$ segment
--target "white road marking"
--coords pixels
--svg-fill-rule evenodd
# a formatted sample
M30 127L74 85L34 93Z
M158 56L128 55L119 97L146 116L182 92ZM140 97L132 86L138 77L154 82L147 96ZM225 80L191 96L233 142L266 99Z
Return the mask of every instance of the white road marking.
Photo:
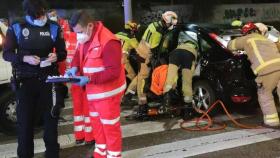
M123 158L179 158L183 158L203 154L216 151L237 147L251 144L270 140L280 138L280 131L271 129L260 129L240 130L229 132L213 135L196 138L180 141L158 145L127 151L123 153Z
M162 132L166 130L163 127L164 123L163 122L155 121L146 121L148 122L143 122L126 125L122 126L121 125L123 138L142 135L147 134L149 134L157 132ZM16 153L17 143L9 143L11 144L6 144L0 145L0 154L1 152L0 158L5 158L16 157ZM75 146L75 139L73 134L69 134L65 135L61 135L58 137L61 148L67 148ZM37 145L34 145L34 153L40 153L45 151L45 148L44 143L42 138L38 139L35 139L34 142ZM178 120L178 122L171 128L174 129L179 129L179 122L183 120ZM130 110L126 110L120 115L125 116L131 113L131 111ZM214 120L222 120L226 121L225 116L221 115L223 116L219 116ZM249 116L239 115L234 115L235 118L245 118ZM184 125L189 127L194 126L194 123L189 123L186 125ZM70 122L61 123L60 126L66 125L73 121L68 121ZM69 115L64 117L73 117Z
M64 126L73 124L73 115L64 115L63 118L68 121L64 122L59 122L59 126ZM132 110L123 110L121 113L121 117L124 117L131 114L132 112Z

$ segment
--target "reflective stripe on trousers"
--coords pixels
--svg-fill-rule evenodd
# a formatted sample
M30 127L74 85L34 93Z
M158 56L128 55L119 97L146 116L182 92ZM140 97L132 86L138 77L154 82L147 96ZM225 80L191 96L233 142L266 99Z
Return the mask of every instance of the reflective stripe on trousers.
M80 125L78 126L74 126L74 131L77 132L83 131L84 127L84 125Z
M92 100L105 98L110 97L116 95L120 93L126 89L126 84L125 82L122 86L113 90L102 93L92 94L88 94L87 96L88 100Z
M118 117L116 118L111 120L105 119L100 119L102 123L102 124L106 125L105 124L109 125L113 125L117 123L118 121L119 123L120 117Z
M80 116L74 116L74 122L80 122L84 120L84 116L82 115L78 115Z

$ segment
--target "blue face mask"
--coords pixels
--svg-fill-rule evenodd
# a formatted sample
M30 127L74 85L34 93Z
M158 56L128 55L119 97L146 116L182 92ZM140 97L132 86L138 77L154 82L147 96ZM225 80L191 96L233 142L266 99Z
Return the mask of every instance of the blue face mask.
M45 25L47 21L47 17L45 15L43 19L34 19L33 24L37 26L41 27Z

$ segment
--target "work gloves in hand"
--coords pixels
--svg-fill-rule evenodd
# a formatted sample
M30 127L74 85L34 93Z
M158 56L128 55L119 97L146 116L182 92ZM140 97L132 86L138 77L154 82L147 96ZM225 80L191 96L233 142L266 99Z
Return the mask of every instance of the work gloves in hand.
M73 67L69 69L65 72L64 78L65 77L72 77L76 76L76 73L78 69L77 67Z
M80 79L80 81L76 83L74 84L76 84L82 87L82 86L86 85L89 81L89 78L86 76L76 76L76 78Z

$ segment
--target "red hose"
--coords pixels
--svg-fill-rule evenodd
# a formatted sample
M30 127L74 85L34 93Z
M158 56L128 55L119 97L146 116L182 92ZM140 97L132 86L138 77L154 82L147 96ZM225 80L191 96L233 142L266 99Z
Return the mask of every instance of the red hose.
M226 124L218 122L214 122L210 116L208 114L212 109L218 105L221 105L224 111L230 120L238 127L248 129L262 128L262 126L255 126L242 124L236 121L228 111L225 106L223 102L221 100L217 100L217 101L210 106L210 107L206 112L196 108L195 109L198 113L202 113L203 114L201 117L192 119L193 120L184 121L180 123L180 127L185 130L190 131L213 131L225 129L227 126ZM184 124L191 122L192 122L195 121L195 126L193 127L184 127ZM205 120L207 121L207 125L200 125L201 121L205 121ZM214 125L218 125L218 127L211 127Z

